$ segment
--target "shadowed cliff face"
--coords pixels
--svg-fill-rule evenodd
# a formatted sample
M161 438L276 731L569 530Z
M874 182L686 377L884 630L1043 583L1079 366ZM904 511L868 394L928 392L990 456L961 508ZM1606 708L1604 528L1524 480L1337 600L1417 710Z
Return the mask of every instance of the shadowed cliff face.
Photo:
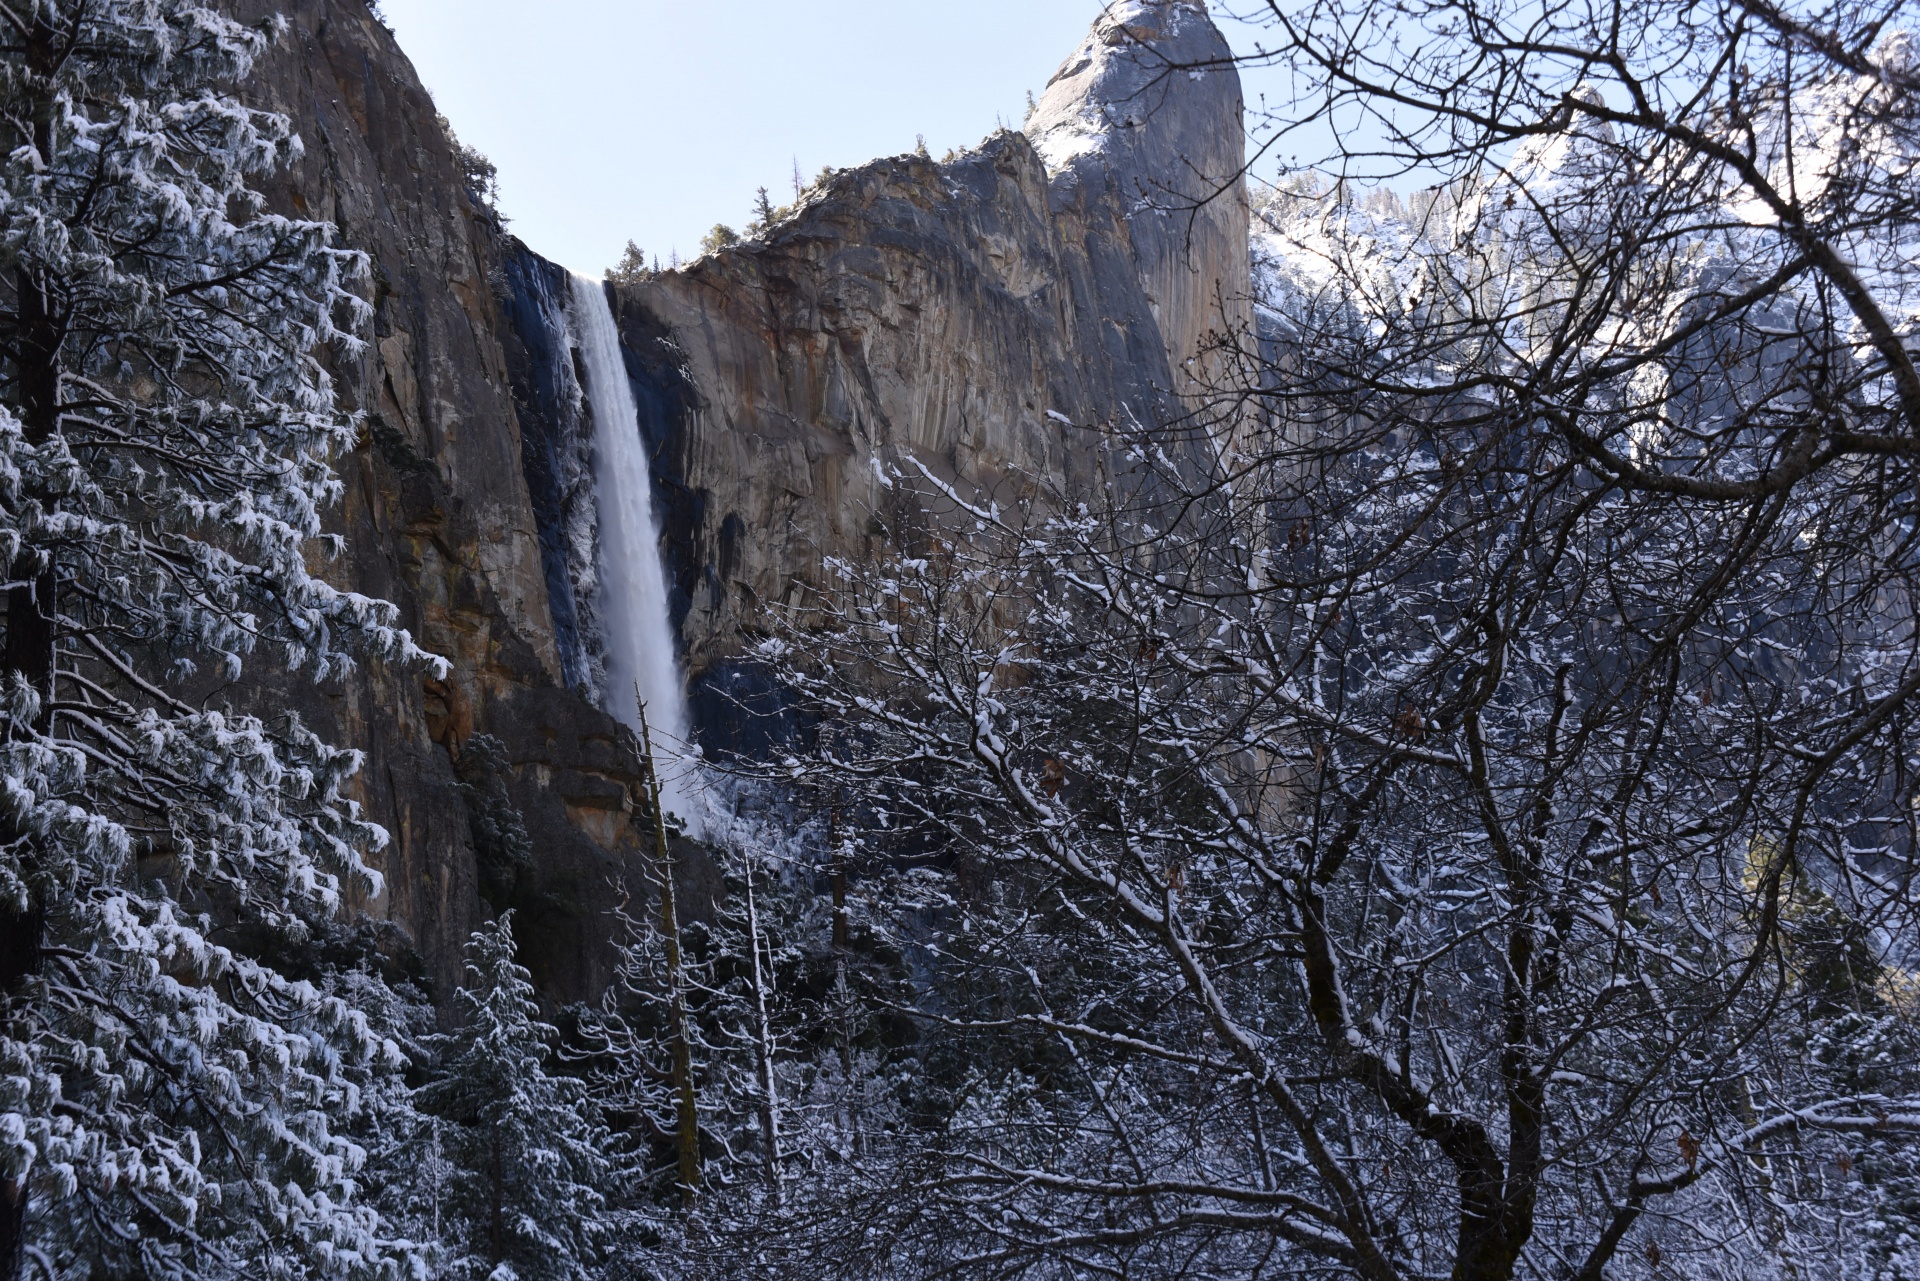
M446 682L372 667L317 691L259 674L254 697L270 709L292 702L330 739L365 750L359 798L392 839L372 860L386 875L386 894L368 908L400 925L421 952L443 1000L459 980L461 943L489 907L520 907L522 951L546 992L560 1000L589 996L605 981L613 922L604 914L638 862L628 793L638 771L623 730L566 686L579 649L564 596L555 610L549 542L568 531L540 518L532 501L508 359L538 337L536 323L508 324L498 230L472 200L432 104L396 43L359 0L235 0L241 17L284 12L291 28L242 89L252 102L290 115L306 154L271 194L285 209L335 222L344 242L370 253L374 324L364 353L335 360L342 403L365 414L362 444L340 465L347 495L330 517L349 549L331 576L341 585L396 601L420 643L453 661ZM532 858L519 863L475 844L474 806L511 804L532 838ZM564 456L543 477L549 491L566 486ZM469 751L477 734L499 742L501 751Z

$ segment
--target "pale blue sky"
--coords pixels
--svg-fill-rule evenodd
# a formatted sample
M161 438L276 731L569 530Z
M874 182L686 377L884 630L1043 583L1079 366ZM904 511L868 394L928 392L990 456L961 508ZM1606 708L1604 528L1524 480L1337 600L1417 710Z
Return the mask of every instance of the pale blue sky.
M474 0L382 0L381 10L463 141L484 151L499 168L501 206L514 231L545 256L594 275L617 258L629 237L665 261L673 248L688 256L714 222L745 223L759 185L779 204L789 197L796 159L804 176L910 150L921 134L934 154L978 143L1001 121L1018 128L1030 90L1037 95L1102 10L1100 0ZM1256 32L1221 19L1234 46L1250 50ZM1250 105L1263 86L1248 83Z
M1101 10L1098 0L574 0L383 0L382 12L462 140L486 152L500 170L501 206L515 232L537 250L577 270L596 272L617 258L629 236L665 261L670 248L688 254L716 220L739 226L748 218L756 188L766 184L776 204L790 197L794 160L809 179L822 165L841 167L912 149L921 133L934 154L980 141L1000 119L1017 128L1029 89L1037 94Z

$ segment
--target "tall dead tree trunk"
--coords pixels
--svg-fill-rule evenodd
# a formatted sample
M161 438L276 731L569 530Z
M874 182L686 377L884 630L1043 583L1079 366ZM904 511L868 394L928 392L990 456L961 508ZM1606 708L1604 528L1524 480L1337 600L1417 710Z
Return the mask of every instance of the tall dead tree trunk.
M850 944L850 938L847 903L848 875L848 849L839 836L839 812L837 808L830 811L828 838L831 852L832 928L832 944L836 954L845 954Z
M656 861L659 869L660 897L660 925L664 942L668 989L669 1033L672 1059L671 1080L675 1098L677 1169L683 1207L691 1211L700 1181L700 1157L697 1100L693 1076L692 1042L686 993L687 988L670 849L658 770L651 742L644 699L639 702L644 770L643 780L653 812Z
M749 943L752 954L753 1008L756 1064L759 1087L758 1106L764 1152L764 1170L770 1193L777 1206L781 1200L781 1186L779 1139L779 1101L774 1059L774 1048L767 998L770 964L763 968L761 942L751 866L745 877Z

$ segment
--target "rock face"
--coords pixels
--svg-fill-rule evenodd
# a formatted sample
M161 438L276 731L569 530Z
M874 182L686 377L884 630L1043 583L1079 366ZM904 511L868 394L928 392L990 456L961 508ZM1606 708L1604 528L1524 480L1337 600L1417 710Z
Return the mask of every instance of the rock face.
M605 979L612 925L605 912L639 863L628 811L638 764L617 724L567 689L568 663L578 646L570 621L553 609L542 552L559 531L532 503L507 354L538 327L512 324L501 303L502 241L489 215L474 202L431 101L391 36L360 0L235 0L240 17L285 12L290 29L242 90L254 103L289 114L303 139L306 155L272 195L289 210L335 222L344 242L369 252L374 323L365 352L335 365L343 401L366 416L363 443L341 467L347 496L332 517L349 550L333 573L342 584L396 601L417 639L453 662L446 682L373 667L321 691L291 690L299 709L332 739L366 751L359 798L392 838L379 856L387 891L370 909L404 927L443 998L459 980L461 943L490 905L518 907L524 955L545 989L559 1000L589 995ZM489 798L517 809L535 848L529 866L474 844L473 808ZM261 700L284 704L290 693L267 679Z
M1101 425L1122 417L1167 424L1187 416L1222 365L1220 337L1249 331L1248 229L1241 94L1226 44L1197 0L1132 0L1109 11L1052 81L1024 133L1002 133L945 164L920 155L883 160L833 176L758 239L614 291L632 377L654 409L648 420L684 652L704 690L742 679L730 658L774 603L799 600L829 557L858 557L910 519L888 477L906 455L966 489L999 496L1070 495L1091 482Z
M820 579L823 561L909 538L925 520L892 477L909 456L967 489L1052 502L1092 485L1102 425L1123 418L1165 423L1181 415L1219 335L1245 327L1247 248L1239 89L1222 41L1195 0L1132 0L1107 15L1051 84L1026 134L1004 132L944 164L919 155L877 161L819 184L758 240L610 292L653 469L678 630L709 745L751 749L782 724L741 718L730 694L777 709L780 697L737 660L742 638ZM251 698L295 705L325 734L366 751L360 800L393 837L380 856L388 888L370 908L406 931L443 998L458 980L460 944L484 912L514 906L524 958L554 1000L590 998L609 976L614 904L639 886L643 855L632 809L638 764L630 736L597 707L597 585L591 423L565 326L566 274L511 238L468 189L459 158L406 58L362 0L229 0L244 17L285 10L290 30L243 92L294 119L307 153L273 195L288 210L329 219L371 256L374 329L366 349L335 362L344 402L365 414L364 440L342 468L348 493L334 520L350 551L334 571L341 584L396 601L415 636L454 665L447 681L371 668L322 690L289 693L261 676ZM532 856L497 847L486 820L506 808L525 824Z
M1098 229L1117 207L1126 220L1134 262L1182 393L1202 392L1225 372L1216 350L1218 335L1250 333L1252 317L1248 254L1250 215L1245 181L1244 104L1232 52L1200 0L1130 0L1108 7L1081 46L1053 76L1025 127L1051 174L1055 217L1074 228Z
M1024 135L1006 133L948 165L913 156L881 161L833 177L767 238L616 292L616 311L636 382L663 411L648 424L669 537L677 619L691 669L705 673L734 650L742 630L764 625L768 606L796 601L830 556L861 556L917 514L899 507L891 471L909 454L949 481L1008 500L1087 484L1095 425L1118 415L1159 412L1170 373L1145 297L1108 236L1066 241L1050 216L1048 175ZM1132 288L1095 306L1099 282L1117 275Z

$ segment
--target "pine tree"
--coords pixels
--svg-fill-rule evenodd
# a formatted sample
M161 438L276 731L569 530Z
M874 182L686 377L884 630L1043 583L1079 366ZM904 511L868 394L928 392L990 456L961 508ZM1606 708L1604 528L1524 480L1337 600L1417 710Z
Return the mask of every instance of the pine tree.
M497 207L499 191L497 167L484 153L459 139L450 122L444 115L437 115L436 120L451 149L469 198L475 208L498 226L504 224Z
M367 1085L400 1066L399 1052L345 991L290 977L268 959L380 883L360 854L384 839L342 792L360 757L325 744L290 714L268 723L214 697L259 652L316 681L349 669L352 650L430 666L385 604L333 588L309 572L310 557L338 550L320 531L320 511L341 492L332 462L355 438L316 351L331 343L350 355L369 309L351 290L365 259L336 245L331 225L271 215L250 183L300 152L285 118L244 108L230 94L280 25L244 26L189 0L42 0L0 12L0 555L9 562L0 699L0 1275L189 1277L374 1275L394 1271L407 1254L355 1200L360 1149L342 1135Z
M757 190L752 219L748 222L748 235L752 238L762 237L772 228L780 216L780 212L771 203L767 188L761 185Z
M508 786L512 776L512 765L504 744L488 734L473 734L468 738L455 765L456 787L466 806L478 873L478 888L482 899L496 910L503 910L515 901L533 867L533 846L520 812L514 804Z
M439 1060L435 1077L416 1094L419 1107L445 1120L440 1145L451 1165L444 1208L452 1276L565 1281L597 1275L593 1269L611 1243L617 1221L606 1200L620 1173L606 1155L607 1135L581 1081L548 1071L557 1032L542 1021L529 973L515 962L510 912L473 933L466 948L467 982L457 997L462 1022L457 1031L428 1039Z
M648 272L646 255L634 241L629 239L619 262L606 270L605 277L608 281L620 284L635 284L644 279ZM657 260L654 269L658 271Z

